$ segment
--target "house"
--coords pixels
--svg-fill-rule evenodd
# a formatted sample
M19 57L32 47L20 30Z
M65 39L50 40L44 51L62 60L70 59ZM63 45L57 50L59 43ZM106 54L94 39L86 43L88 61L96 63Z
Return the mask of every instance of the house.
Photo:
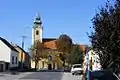
M19 65L19 69L23 68L25 70L26 69L30 69L30 59L31 59L29 54L27 53L29 52L27 52L19 46L16 44L12 44L14 47L18 52L18 57ZM21 66L22 66L22 67L21 68Z
M84 64L84 68L85 70L88 66L89 68L89 69L94 71L95 70L101 70L102 68L101 64L100 63L100 58L98 54L93 50L92 49L90 50L86 53Z
M0 71L4 71L8 70L12 69L11 70L19 68L18 67L18 52L8 41L1 37L0 38Z

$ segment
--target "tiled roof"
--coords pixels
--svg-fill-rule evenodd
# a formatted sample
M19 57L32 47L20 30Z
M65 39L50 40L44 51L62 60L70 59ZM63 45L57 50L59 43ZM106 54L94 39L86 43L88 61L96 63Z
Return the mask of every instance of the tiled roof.
M43 43L46 42L52 41L57 39L55 38L44 38L42 39Z
M57 49L56 42L56 40L52 40L54 41L45 42L43 43L45 48L52 49Z
M52 41L45 42L43 43L45 48L55 50L57 50L56 41L57 40L50 40ZM86 51L87 46L85 45L78 44L80 49L81 49L84 54ZM76 44L73 44L73 46L76 46Z
M9 42L1 37L0 36L0 40L5 44L12 50L18 52Z

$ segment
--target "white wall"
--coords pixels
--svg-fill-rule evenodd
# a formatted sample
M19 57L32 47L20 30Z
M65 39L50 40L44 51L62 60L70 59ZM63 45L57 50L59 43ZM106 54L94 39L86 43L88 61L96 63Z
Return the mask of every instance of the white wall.
M90 61L92 56L92 64L93 62L92 69L95 70L100 70L101 68L100 61L100 57L99 56L95 51L91 50L87 53L89 54L89 59ZM92 53L93 53L93 54L92 55Z
M43 33L43 29L41 25L39 25L38 28L34 28L33 26L32 33L32 43L33 45L35 40L40 40L41 44L42 43ZM39 35L36 35L36 31L38 30L39 31ZM35 24L34 26L36 26Z
M10 67L18 67L18 63L19 65L18 60L18 52L14 51L11 50L11 56L10 63ZM14 56L14 64L12 64L12 56ZM16 56L17 58L17 65L16 62Z
M32 46L34 43L34 27L32 30Z
M10 55L11 49L5 44L0 40L0 61L10 62Z
M31 68L35 68L35 63L32 59L31 62Z
M40 28L40 33L39 31L40 37L40 42L42 43L43 34L43 30L41 29L43 29L41 25Z

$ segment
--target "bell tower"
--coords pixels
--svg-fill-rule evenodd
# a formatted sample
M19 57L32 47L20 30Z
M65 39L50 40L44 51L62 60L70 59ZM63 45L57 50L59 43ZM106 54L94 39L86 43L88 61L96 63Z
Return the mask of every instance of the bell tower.
M42 44L42 22L40 17L39 14L38 14L35 19L32 31L32 44L33 44L37 41L39 40Z

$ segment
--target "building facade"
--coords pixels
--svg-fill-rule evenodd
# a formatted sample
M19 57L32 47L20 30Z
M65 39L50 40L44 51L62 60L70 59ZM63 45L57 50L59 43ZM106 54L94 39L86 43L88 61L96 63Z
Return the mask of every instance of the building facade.
M87 68L94 71L97 70L101 70L102 68L101 64L100 63L100 58L98 54L93 50L91 50L93 49L89 50L86 54L84 58L84 64L83 62L84 66L84 70L85 72Z
M48 57L50 52L50 54L55 53L56 53L56 38L43 38L43 28L41 19L39 15L35 18L35 19L32 31L32 44L33 44L37 41L41 41L39 42L43 43L44 49L45 47L44 53L48 53ZM56 65L54 58L53 57L56 55L52 55L52 59L51 61L47 58L45 58L39 61L37 66L39 70L40 69L48 69L48 65L51 64L51 65L54 69L54 65ZM35 68L35 63L32 59L31 62L31 68Z
M30 62L31 58L29 54L29 53L26 52L26 51L16 44L12 44L14 47L18 52L18 57L19 65L19 69L23 68L24 69L30 69L30 68L31 60Z
M0 37L0 71L4 71L12 69L17 69L18 67L18 51L6 40Z
M56 53L61 53L57 51L57 47L56 44L57 38L43 38L43 28L41 19L39 15L35 18L35 20L32 31L32 44L33 44L37 41L41 41L39 42L43 43L45 49L47 49L44 51L53 55L51 55L52 57L51 63L49 60L49 56L48 59L44 59L40 60L39 65L38 63L39 68L38 66L39 69L44 69L48 68L49 62L52 66L54 70L55 67L56 69L61 67L62 65L62 61L57 58L55 59L53 59L59 55L56 55ZM86 45L79 45L79 46L83 53L84 54L86 49ZM34 68L35 68L35 63L32 59L31 61L31 67ZM44 64L44 68L43 66ZM53 53L55 54L52 54Z

